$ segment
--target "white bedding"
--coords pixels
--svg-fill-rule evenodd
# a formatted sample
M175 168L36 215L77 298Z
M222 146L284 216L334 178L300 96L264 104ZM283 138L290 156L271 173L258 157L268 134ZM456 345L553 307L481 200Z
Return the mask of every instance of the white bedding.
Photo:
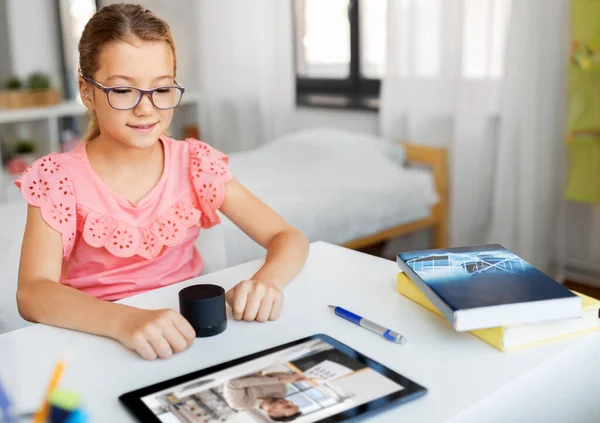
M320 129L300 132L280 138L258 149L230 155L230 166L234 175L255 194L292 224L306 234L310 241L321 240L339 244L392 227L427 217L433 204L437 201L432 174L429 170L404 167L404 149L374 136L335 130ZM264 255L264 250L258 246L224 217L223 231L227 248L226 265L232 266Z

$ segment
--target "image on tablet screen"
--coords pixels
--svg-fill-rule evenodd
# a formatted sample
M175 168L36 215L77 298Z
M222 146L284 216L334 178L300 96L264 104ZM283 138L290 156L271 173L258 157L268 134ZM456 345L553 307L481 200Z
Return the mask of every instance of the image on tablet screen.
M323 340L315 339L214 373L144 397L142 401L162 423L201 423L226 422L230 423L285 422L307 423L317 421L402 390L402 386L342 352Z

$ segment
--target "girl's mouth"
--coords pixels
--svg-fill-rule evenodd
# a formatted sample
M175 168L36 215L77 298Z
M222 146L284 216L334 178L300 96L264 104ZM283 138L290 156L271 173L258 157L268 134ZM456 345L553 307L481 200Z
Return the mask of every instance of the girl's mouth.
M137 125L126 125L131 128L135 131L139 133L147 134L152 132L157 125L157 123L151 123L153 124Z

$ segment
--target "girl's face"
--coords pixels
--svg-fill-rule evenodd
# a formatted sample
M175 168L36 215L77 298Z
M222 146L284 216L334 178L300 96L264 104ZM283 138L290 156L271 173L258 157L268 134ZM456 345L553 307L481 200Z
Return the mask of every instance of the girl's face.
M133 38L130 42L119 41L110 43L103 47L99 59L99 68L94 75L86 75L106 87L129 86L147 90L163 86L174 86L174 57L171 49L166 42L148 42ZM158 141L158 137L165 133L171 122L174 109L162 110L154 107L148 95L143 95L138 105L130 110L116 110L110 105L106 94L92 84L80 78L80 90L83 100L87 107L96 113L102 137L124 144L129 147L141 149L152 146ZM111 104L119 106L116 102L126 102L132 91L123 88L111 94ZM160 94L155 93L155 102Z

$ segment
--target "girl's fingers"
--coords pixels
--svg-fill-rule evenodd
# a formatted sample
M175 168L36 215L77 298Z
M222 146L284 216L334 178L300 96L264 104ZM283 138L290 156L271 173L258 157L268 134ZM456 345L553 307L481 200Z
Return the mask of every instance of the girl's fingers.
M135 338L133 345L133 350L138 353L141 357L147 360L153 360L157 358L157 354L149 342L144 336L140 334Z
M260 309L262 300L264 296L264 292L259 291L261 290L254 289L248 296L248 300L246 306L243 316L244 320L248 321L252 321L256 319L259 309Z
M280 315L282 309L283 301L283 296L281 296L275 300L273 304L269 318L272 321L277 319Z
M273 306L275 301L270 295L265 295L262 299L259 310L257 314L256 319L260 322L264 322L269 320Z
M235 320L240 320L243 318L247 304L248 298L250 291L246 286L240 286L235 289L233 302L232 313Z

